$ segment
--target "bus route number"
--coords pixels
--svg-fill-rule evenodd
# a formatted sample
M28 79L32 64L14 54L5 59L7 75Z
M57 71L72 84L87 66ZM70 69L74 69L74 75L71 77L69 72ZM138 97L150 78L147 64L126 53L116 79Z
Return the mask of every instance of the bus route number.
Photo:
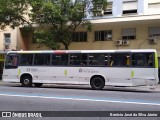
M36 68L27 68L27 70L25 71L30 72L38 72L38 69Z

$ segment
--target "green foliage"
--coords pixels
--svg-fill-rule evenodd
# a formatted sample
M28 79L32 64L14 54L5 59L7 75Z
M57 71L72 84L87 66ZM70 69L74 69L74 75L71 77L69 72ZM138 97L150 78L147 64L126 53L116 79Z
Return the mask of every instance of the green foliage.
M59 47L58 41L55 41L57 40L52 38L55 38L52 33L52 30L44 30L46 31L39 29L38 29L34 31L34 35L33 39L35 39L33 41L37 43L39 43L39 47L43 46L44 45L54 50L59 49L60 45Z
M72 35L76 30L77 28L81 26L85 28L87 29L85 30L91 31L92 30L92 26L89 20L83 18L87 17L85 15L86 2L88 1L82 0L75 0L75 2L73 2L70 0L35 0L31 2L32 9L31 20L35 22L41 26L41 30L44 33L48 34L48 32L46 32L46 26L52 29L52 38L48 39L45 40L44 44L46 44L48 46L46 43L51 43L48 41L53 41L57 43L60 42L65 46L65 49L68 49L69 46L72 41ZM94 5L96 6L96 4L100 4L103 6L107 4L106 0L93 0Z
M28 10L29 6L28 5L28 1L26 0L0 0L0 29L4 29L7 26L11 26L9 27L14 28L17 26L24 24L29 24L29 22L24 15L27 15L28 14Z
M29 27L33 24L36 24L37 26L38 27L33 29L37 29L34 34L35 34L37 42L41 45L45 45L53 49L57 49L59 48L59 44L57 43L62 43L65 47L67 50L69 46L72 41L72 35L78 28L82 26L82 27L86 28L86 30L90 31L92 30L92 26L89 20L85 19L86 6L87 2L86 0L74 0L75 2L71 0L0 0L0 28L3 29L7 26L9 26L13 28L17 26L24 25L28 25ZM103 9L106 5L108 0L93 0L93 4L94 6L93 11L95 16L99 15L95 13L100 5ZM30 17L28 18L30 19L26 19L26 16ZM25 26L22 30L26 30Z
M23 37L28 38L30 34L31 35L33 32L33 27L27 24L25 26L24 24L22 28L20 28L21 34Z
M94 16L103 16L103 10L106 9L107 5L107 0L93 0L93 7L94 5L93 12Z

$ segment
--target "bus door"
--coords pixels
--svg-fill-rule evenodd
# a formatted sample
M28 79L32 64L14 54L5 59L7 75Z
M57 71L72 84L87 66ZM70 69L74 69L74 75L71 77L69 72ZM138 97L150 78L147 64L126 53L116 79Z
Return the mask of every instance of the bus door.
M5 63L5 69L4 67L5 70L3 72L3 80L4 78L7 82L8 81L18 82L18 68L17 70L18 66L18 60L19 56L16 54L11 53L7 55Z
M144 53L140 52L142 53L132 53L132 76L133 84L136 85L147 85L151 84L155 81L156 77L156 73L155 75L156 71L154 70L156 70L154 66L155 66L154 57L154 53Z
M77 71L74 69L77 68L73 65L72 67L72 65L69 67L68 68L69 60L69 55L65 53L63 55L63 53L61 54L53 54L52 57L52 65L58 66L55 68L57 69L53 68L54 77L55 75L57 78L57 83L68 84L79 84L79 79L78 81L76 76L75 78L75 73L73 72ZM75 55L74 54L74 58L76 56L77 61L78 60L77 57L77 55ZM70 60L71 62L72 60L72 59Z
M109 69L106 70L108 70L107 72L107 76L109 80L108 85L123 86L131 86L132 83L130 73L131 75L130 61L131 57L130 59L130 53L128 52L118 52L114 53L111 53L109 56Z

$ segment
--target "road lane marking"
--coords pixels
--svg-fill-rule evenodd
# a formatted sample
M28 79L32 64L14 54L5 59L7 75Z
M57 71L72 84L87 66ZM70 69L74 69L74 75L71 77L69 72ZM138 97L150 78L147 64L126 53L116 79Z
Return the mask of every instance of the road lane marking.
M160 106L160 102L152 102L146 101L144 102L140 100L139 101L137 100L133 101L135 100L112 100L108 98L109 99L105 98L101 99L95 98L88 98L78 97L74 97L58 96L52 96L48 97L50 96L36 95L31 95L15 94L0 94L0 96L16 97L22 97L35 98L39 98L52 99L56 99L67 100L82 101L86 101L101 102L116 103L131 104L146 105L151 105Z

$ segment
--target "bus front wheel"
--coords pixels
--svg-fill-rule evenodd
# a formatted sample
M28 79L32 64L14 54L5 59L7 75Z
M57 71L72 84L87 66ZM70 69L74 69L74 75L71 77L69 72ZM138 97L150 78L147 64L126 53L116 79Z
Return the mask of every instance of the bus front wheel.
M32 78L29 76L23 76L21 82L22 86L27 87L31 87L32 85Z
M41 87L43 84L44 83L34 83L35 87Z
M95 77L91 79L91 84L90 82L92 89L99 90L103 89L105 85L104 79L101 77Z

